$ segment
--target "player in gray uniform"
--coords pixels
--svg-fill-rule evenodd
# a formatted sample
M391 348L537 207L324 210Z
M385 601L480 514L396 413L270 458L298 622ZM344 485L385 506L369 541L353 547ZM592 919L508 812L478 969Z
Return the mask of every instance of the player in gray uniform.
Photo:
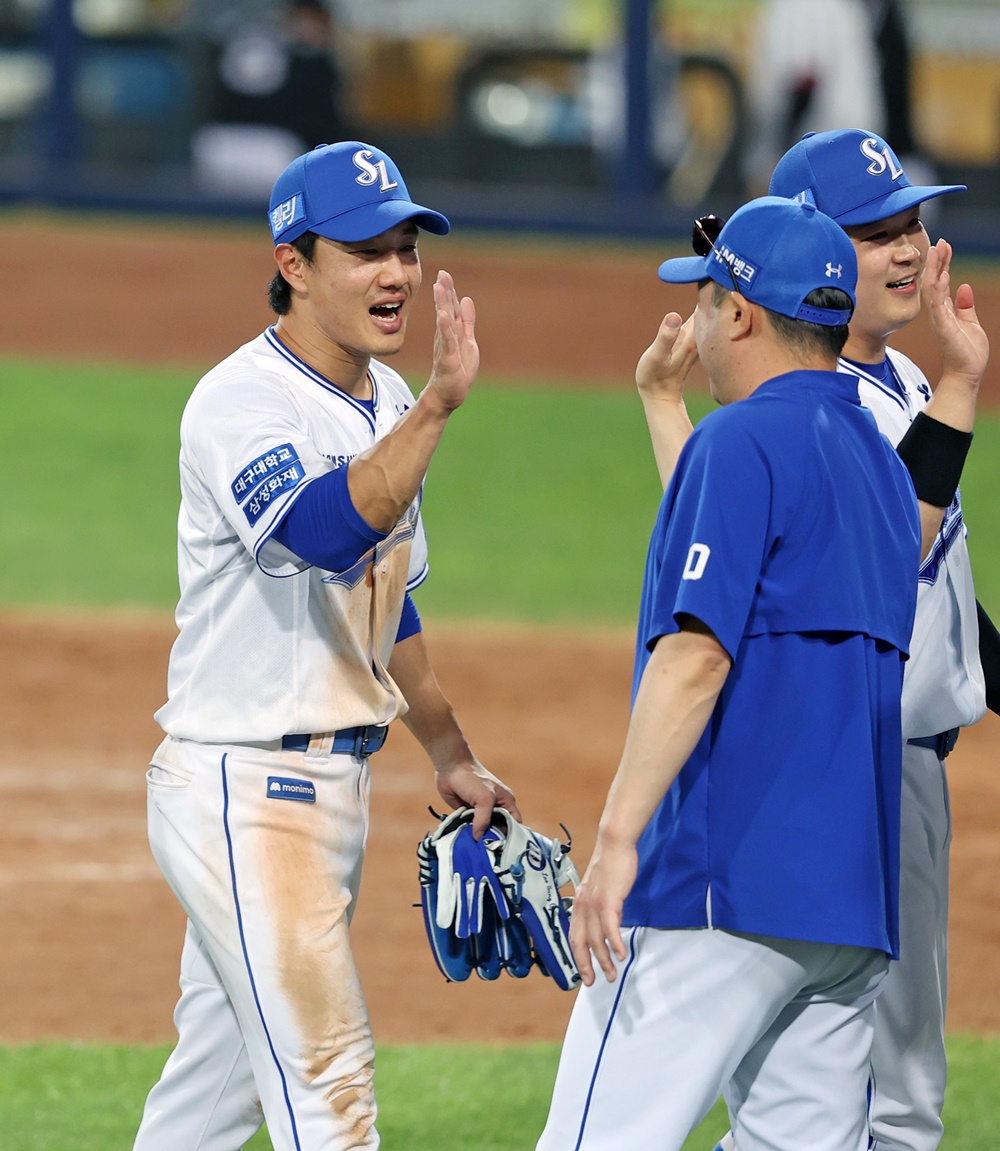
M181 424L178 637L170 656L167 702L156 714L166 734L148 772L149 834L154 857L188 915L177 1010L178 1043L148 1098L135 1146L140 1151L236 1151L266 1120L274 1151L328 1151L377 1147L372 1035L349 937L368 829L369 757L381 747L388 723L402 717L435 764L438 790L448 804L475 807L474 834L483 835L496 804L520 816L512 793L476 760L432 672L410 592L427 574L426 545L419 512L423 477L451 413L464 401L479 369L474 307L441 271L434 286L436 329L431 377L417 400L383 358L400 350L421 276L417 228L445 234L449 221L411 201L399 170L385 153L360 141L322 146L294 161L276 181L269 213L278 270L268 292L277 323L227 358L198 382Z
M919 576L917 610L901 701L904 736L900 898L900 959L893 964L877 1004L872 1060L871 1113L875 1147L882 1151L932 1151L940 1143L946 1074L944 1032L947 985L948 856L952 829L944 762L961 729L981 719L988 699L982 664L997 666L997 632L975 601L958 480L971 435L979 386L988 360L988 340L976 316L971 288L962 284L952 300L950 292L950 246L943 239L931 245L919 216L923 201L964 189L960 186L913 187L886 141L865 130L841 130L808 135L785 154L772 176L770 193L812 202L843 226L855 245L859 263L857 306L839 369L858 376L860 398L911 468L921 501L924 557ZM690 427L679 388L695 356L689 325L672 313L636 372L661 475L666 483ZM890 336L918 316L922 297L942 354L943 371L933 393L924 374L908 358L886 346Z

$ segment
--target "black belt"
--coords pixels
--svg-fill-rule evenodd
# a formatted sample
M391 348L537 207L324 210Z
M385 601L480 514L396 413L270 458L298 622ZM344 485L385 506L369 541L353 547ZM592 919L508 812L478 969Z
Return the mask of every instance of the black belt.
M349 753L359 760L376 752L383 746L388 732L388 726L367 725L334 731L331 753ZM281 743L282 749L306 752L312 739L323 737L306 734L290 734L282 737Z
M937 752L938 758L943 760L954 748L961 729L957 727L931 736L907 739L909 744L931 749Z

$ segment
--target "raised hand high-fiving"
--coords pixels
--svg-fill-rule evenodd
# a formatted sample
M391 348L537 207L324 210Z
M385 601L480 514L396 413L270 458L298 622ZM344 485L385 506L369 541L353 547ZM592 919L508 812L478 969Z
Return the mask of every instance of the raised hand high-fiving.
M959 286L953 298L951 294L950 268L952 249L948 242L940 238L929 250L921 286L923 304L926 308L942 357L944 372L961 376L971 386L977 388L987 365L989 354L989 340L977 317L973 291L970 285L964 283Z
M459 298L452 277L447 271L440 270L433 286L436 321L432 368L427 386L447 409L453 410L463 403L478 373L480 360L479 348L475 336L475 305L470 297Z

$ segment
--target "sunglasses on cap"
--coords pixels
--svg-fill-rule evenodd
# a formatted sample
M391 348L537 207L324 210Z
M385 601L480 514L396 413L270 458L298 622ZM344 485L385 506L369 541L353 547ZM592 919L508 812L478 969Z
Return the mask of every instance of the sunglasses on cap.
M695 219L691 239L692 247L696 255L706 257L714 251L717 257L725 266L732 284L733 291L740 292L732 268L731 264L715 246L717 240L724 226L726 221L714 214L710 214Z

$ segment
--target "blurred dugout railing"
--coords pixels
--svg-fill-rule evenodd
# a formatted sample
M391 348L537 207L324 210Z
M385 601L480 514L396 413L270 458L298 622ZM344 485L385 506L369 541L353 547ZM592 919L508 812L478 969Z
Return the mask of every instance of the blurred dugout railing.
M604 0L604 29L595 37L572 31L575 4L594 9L596 0L329 0L0 0L0 198L3 202L263 218L270 183L286 162L305 147L334 138L363 138L386 148L400 164L413 191L467 226L525 228L630 235L686 236L694 208L730 212L747 194L743 160L749 130L743 79L754 3L713 0ZM970 184L970 193L938 202L949 235L965 252L1000 253L1000 5L992 0L906 0L916 43L913 72L914 121L937 180Z

